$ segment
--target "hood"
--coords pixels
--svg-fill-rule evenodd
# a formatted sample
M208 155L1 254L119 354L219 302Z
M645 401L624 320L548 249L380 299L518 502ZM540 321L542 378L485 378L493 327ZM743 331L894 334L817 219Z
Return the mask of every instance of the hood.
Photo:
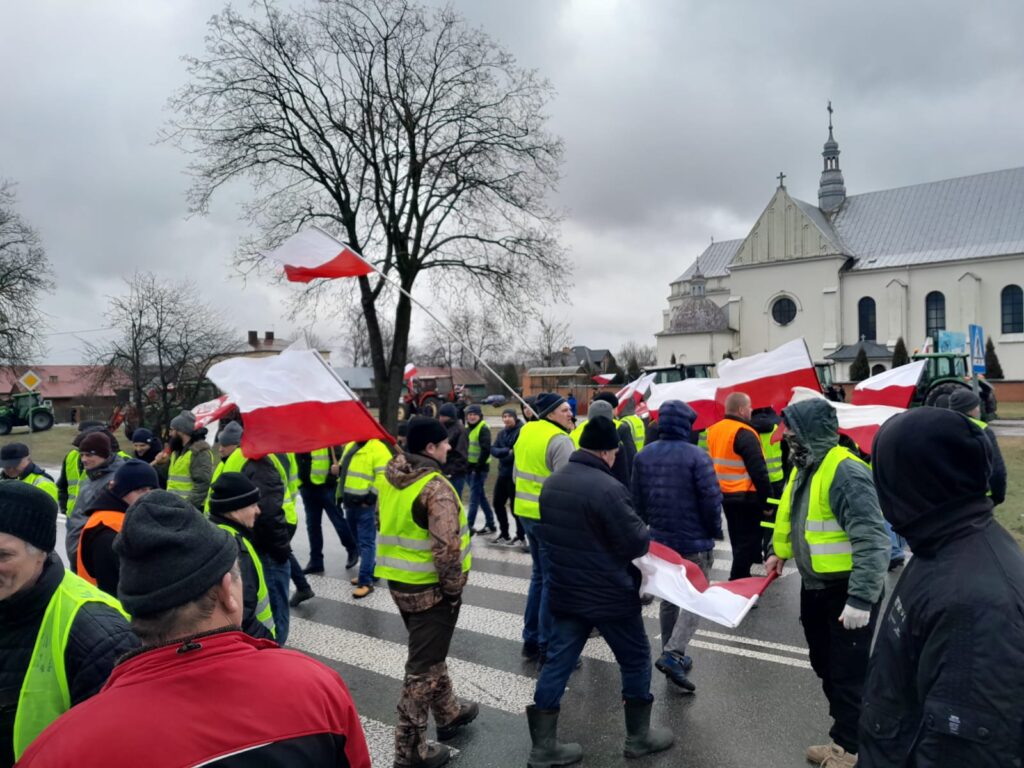
M980 428L963 415L946 409L923 406L891 418L878 431L873 446L873 474L883 514L897 532L906 538L915 554L929 555L951 539L960 538L987 526L992 521L992 503L986 495L992 464L992 449L988 438Z
M685 402L678 400L670 400L663 403L659 408L658 424L659 428L659 440L674 440L689 441L691 437L692 426L697 417L696 412Z
M809 451L815 464L820 463L828 452L839 443L838 420L835 409L824 398L814 398L791 404L782 411L787 425L797 438Z
M441 472L441 466L431 458L418 454L404 452L395 456L390 460L385 469L385 477L390 484L399 489L403 489L413 484L427 474L431 472Z
M765 412L754 412L750 421L752 427L760 434L769 434L773 432L780 420L778 416L773 412Z

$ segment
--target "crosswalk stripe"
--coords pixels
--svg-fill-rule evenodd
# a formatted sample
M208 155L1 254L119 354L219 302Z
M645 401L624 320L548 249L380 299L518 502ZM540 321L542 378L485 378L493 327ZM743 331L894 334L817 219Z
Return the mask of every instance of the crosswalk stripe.
M377 766L385 766L392 765L394 760L394 726L360 715L361 722L369 751L372 765ZM452 757L458 756L460 750L449 747Z

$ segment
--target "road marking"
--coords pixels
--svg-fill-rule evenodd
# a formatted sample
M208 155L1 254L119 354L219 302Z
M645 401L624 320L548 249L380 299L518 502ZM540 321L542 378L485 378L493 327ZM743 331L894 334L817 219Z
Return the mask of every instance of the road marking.
M380 721L359 715L370 754L371 764L379 766L392 765L394 760L394 726L386 724ZM449 747L452 757L457 756L461 750Z

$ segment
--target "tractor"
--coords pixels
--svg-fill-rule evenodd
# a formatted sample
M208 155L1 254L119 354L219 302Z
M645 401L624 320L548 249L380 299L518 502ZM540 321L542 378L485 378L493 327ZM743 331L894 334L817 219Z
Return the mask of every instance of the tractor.
M911 407L924 405L933 406L938 398L943 395L949 396L960 388L974 389L981 400L981 419L988 421L995 417L997 404L994 389L985 379L972 374L968 355L956 353L919 353L912 356L913 361L923 360L927 361L911 402Z
M653 383L658 384L670 383L695 378L712 378L715 363L696 363L694 364L675 364L664 366L649 366L641 369L642 374L656 374Z
M399 406L398 421L406 421L414 415L421 415L437 418L441 405L448 402L461 405L465 397L465 388L461 385L452 386L450 378L440 379L448 386L440 386L438 378L421 378L417 377L407 382L407 390L403 395Z
M15 393L8 399L0 400L0 435L8 435L15 426L28 426L31 432L45 431L51 428L54 422L52 402L44 399L38 392Z

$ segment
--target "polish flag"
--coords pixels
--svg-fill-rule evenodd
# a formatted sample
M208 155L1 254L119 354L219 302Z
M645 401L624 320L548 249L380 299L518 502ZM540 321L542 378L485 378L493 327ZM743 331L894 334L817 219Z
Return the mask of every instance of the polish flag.
M734 392L744 392L750 396L752 408L773 407L778 413L789 402L794 388L800 386L820 391L820 385L804 339L798 338L769 351L734 360L724 360L717 365L719 387L717 393L717 401L724 407L725 397Z
M721 419L724 414L716 400L716 396L719 383L718 379L686 379L681 381L654 385L647 401L647 408L655 414L663 403L670 400L680 400L690 406L698 415L693 427L694 431L701 431Z
M617 415L622 412L625 402L630 399L637 403L641 402L648 393L651 388L656 377L656 373L650 373L642 376L620 389L616 394L619 404L616 410Z
M871 454L874 437L881 425L890 418L907 410L904 408L881 404L864 405L827 401L836 410L839 428L839 432L846 435L855 442L864 453ZM819 391L797 386L793 392L792 403L808 399L825 399ZM781 436L783 430L777 430L776 434Z
M283 264L287 279L292 282L307 283L316 278L324 278L355 277L369 274L375 270L352 249L317 227L311 227L290 237L276 249L264 254L265 257Z
M412 363L408 363L405 367L403 377L403 381L408 381L414 378L418 375L418 370L416 366Z
M615 373L611 373L607 374L598 374L593 376L591 379L599 385L606 385L610 383L615 379L616 375Z
M286 350L277 356L260 358L233 358L217 363L209 369L208 378L231 396L241 412L244 422L242 449L246 456L264 455L273 452L307 452L327 446L375 438L394 443L393 439L372 416L361 402L315 350Z
M212 422L221 418L236 407L235 401L228 395L223 395L215 399L202 403L192 408L191 411L195 419L195 425L196 429L204 427Z
M909 406L927 361L919 360L900 366L871 377L857 384L850 401L855 405L886 405L905 408Z
M648 553L632 561L642 574L640 593L655 596L672 603L682 609L719 624L732 628L737 627L756 603L759 597L777 576L775 570L763 577L750 577L710 585L698 566L682 557L673 550L657 542L651 542Z

